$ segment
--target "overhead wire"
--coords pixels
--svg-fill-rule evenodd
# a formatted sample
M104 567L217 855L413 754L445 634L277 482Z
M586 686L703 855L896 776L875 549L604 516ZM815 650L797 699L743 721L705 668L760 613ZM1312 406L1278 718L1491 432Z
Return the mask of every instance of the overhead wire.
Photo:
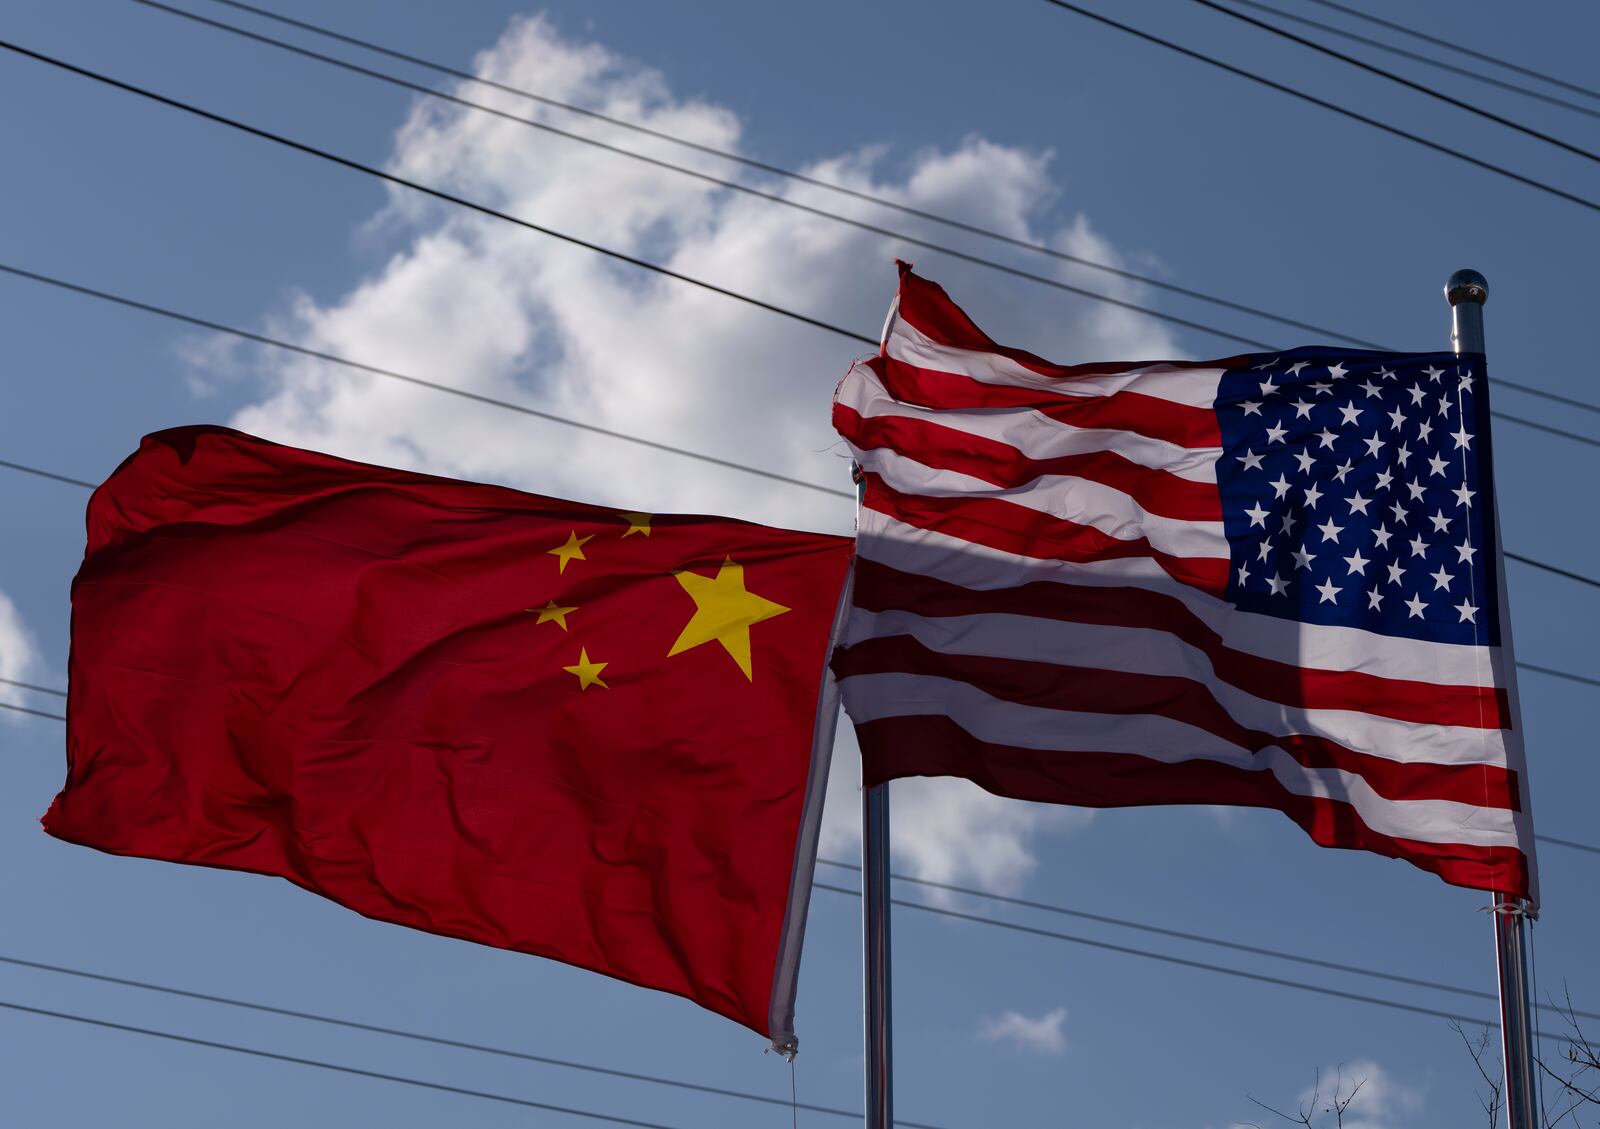
M453 396L595 434L814 491L854 499L852 492L606 427L530 406L407 374L230 325L0 262L0 272L81 295L215 332ZM1 467L92 489L98 484L25 465L0 460Z
M1121 31L1207 65L1212 66L1342 116L1575 204L1591 211L1600 212L1600 203L1407 130L1235 65L1066 0L1043 0L1048 4Z
M91 298L335 364L616 439L824 493L853 499L854 493L583 421L544 410L395 371L155 304L0 262L0 272ZM1490 415L1536 430L1551 433L1586 445L1600 447L1600 440L1492 409ZM96 484L0 460L0 466L91 488ZM1558 401L1566 398L1501 380L1509 386ZM852 334L853 339L876 345L875 339ZM741 297L735 291L727 291L727 295Z
M824 329L868 343L876 343L869 338L866 335L856 334L840 327L747 297L695 278L683 275L638 259L587 242L528 222L527 222L426 186L418 185L327 152L269 133L51 58L8 43L0 42L0 45L44 62L49 63L99 81L103 81L109 84L162 102L175 107L199 114L200 116L237 128L241 128L262 137L276 141L357 169L374 174L406 186L473 209L521 224L547 235L560 238L601 254L607 254L640 267L660 271L668 276L724 295L746 301L769 310L770 312L775 312ZM396 373L383 372L356 362L350 361L329 355L323 355L318 352L224 326L209 323L99 292L66 284L67 287L100 298L118 301L124 304L148 310L148 311L170 317L177 317L179 320L185 320L212 329L241 336L264 344L273 344L310 355L374 372L380 372L383 375L395 376L400 379L454 393L502 407L508 407L512 409L554 420L609 435L695 458L700 458L732 469L737 469L848 497L848 492L823 487L798 479L781 476L762 470L713 458L679 448L553 416L550 414L521 406L497 401L471 393L415 379ZM79 1022L86 1022L123 1031L127 1031L175 1040L177 1041L232 1051L247 1053L308 1066L344 1071L373 1078L421 1086L498 1101L507 1101L526 1106L614 1122L614 1123L630 1125L653 1126L654 1123L606 1117L605 1115L523 1100L471 1090L428 1083L428 1082L214 1042L194 1039L169 1033L112 1023L69 1014L44 1010L0 1001L0 1007ZM1181 959L1181 958L1173 958L1165 955L1132 949L1125 946L1114 946L1055 932L1016 925L1015 924L979 917L978 915L969 915L969 914L962 914L912 902L903 901L896 902L909 908L920 909L929 912L943 913L944 915L973 921L979 921L997 925L1004 928L1010 928L1034 934L1045 935L1065 940L1195 967L1209 967L1211 970L1237 976L1244 976L1249 979L1257 979L1290 987L1298 987L1354 1000L1372 1003L1464 1022L1483 1023L1480 1021L1435 1010L1394 1003L1353 993L1342 992L1334 989L1316 988L1272 977L1263 977L1236 970L1235 969L1227 969L1220 966L1209 966ZM94 484L13 463L0 461L0 465L25 472L88 488ZM1600 586L1599 581L1511 553L1506 554L1509 557L1592 585ZM528 1057L519 1055L517 1052L506 1052L498 1049L477 1047L469 1044L454 1044L447 1040L434 1040L432 1037L419 1036L414 1033L406 1033L364 1025L363 1024L346 1024L353 1026L359 1026L369 1030L378 1030L388 1034L401 1034L403 1037L423 1038L430 1041L442 1041L450 1045L468 1046L470 1049L487 1049L491 1053L511 1054L515 1057ZM646 1076L636 1076L626 1072L617 1072L606 1068L587 1067L580 1064L558 1062L559 1065L578 1065L578 1069L595 1069L603 1073L619 1074L625 1077L639 1077L641 1080L654 1081L670 1085L682 1085L692 1089L707 1089L686 1083L678 1083L672 1080L650 1078ZM1314 958L1300 958L1275 952L1268 950L1254 950L1249 946L1238 946L1249 951L1258 951L1267 955L1283 956L1285 959L1302 959L1310 963L1319 963L1331 968L1343 968L1350 971L1366 971L1355 969L1354 966L1341 966L1330 962L1316 961ZM1440 989L1467 992L1484 998L1493 998L1488 993L1474 993L1469 989L1400 977L1388 977L1421 985ZM302 1014L302 1017L332 1023L344 1023L345 1021L312 1015L309 1013L296 1013L271 1007L265 1005L252 1005L247 1003L243 1003L240 1006L259 1006L262 1010L269 1010L269 1011L277 1011L284 1014ZM711 1088L710 1092L717 1092L727 1096L753 1098L753 1100L775 1102L777 1104L785 1104L782 1100L746 1094L734 1091L723 1091L715 1088ZM1600 853L1600 848L1545 836L1538 837L1565 846L1582 850ZM1218 333L1219 336L1231 337L1234 340L1244 341L1247 344L1261 344L1226 333L1220 333L1208 326L1184 322L1192 328L1200 329L1200 331ZM2 681L21 686L24 688L44 693L62 693L46 688L9 679L0 679ZM1579 681L1592 681L1560 671L1556 671L1528 664L1530 668L1544 673L1549 673L1559 677L1569 677ZM44 713L7 703L0 703L4 706L43 717L50 717L58 720L65 720L58 715ZM859 1116L851 1111L834 1110L826 1107L803 1106L814 1111L849 1116ZM34 278L36 281L45 281L55 285L61 285L58 280L52 280L26 272L11 268L0 268L10 270L12 273ZM1587 438L1549 428L1545 429L1569 437L1599 445L1600 443L1596 443L1594 440L1586 440ZM913 242L916 242L913 238L881 229L876 229L879 233ZM87 975L99 979L117 980L88 973L53 968L56 971L65 971L74 975ZM993 896L998 898L998 895L986 895L965 888L950 887L958 892L975 894L975 896ZM819 884L819 888L832 889L842 893L853 893L851 890ZM184 995L196 995L178 989L155 987L153 990L173 991ZM1227 9L1223 9L1220 5L1211 4L1208 0L1198 0L1196 1L1227 12ZM1157 932L1168 932L1178 936L1183 936L1181 933L1159 929L1158 927L1145 927ZM1545 395L1559 400L1559 397L1533 389L1525 389L1539 395ZM1511 417L1512 421L1539 427L1540 425ZM1197 938L1208 943L1223 944L1212 939ZM1149 310L1144 310L1142 307L1133 307L1142 310L1142 312L1153 313L1154 316L1164 316ZM1275 320L1286 320L1277 318L1275 315L1262 314ZM219 1002L230 1002L230 1003L240 1003L219 998ZM151 4L151 6L165 8L165 5ZM482 109L489 109L489 112L498 112L486 107L477 107ZM681 170L697 176L692 170ZM1580 406L1591 407L1590 405L1583 405L1582 402L1576 401ZM556 1060L542 1060L535 1057L535 1061L556 1061ZM142 986L142 987L150 986L137 983L135 986ZM140 0L140 2L149 3L150 0ZM245 5L234 5L239 7L249 7ZM1059 912L1073 912L1058 909ZM36 965L36 967L50 967L50 966ZM212 998L212 997L199 996L198 998ZM13 962L27 964L32 962ZM1068 6L1058 3L1057 6ZM731 184L732 187L743 187ZM227 2L227 0L219 0L219 2ZM473 103L465 103L467 105L475 105ZM1238 13L1228 12L1237 16ZM924 246L934 245L923 243ZM0 960L9 959L0 957ZM132 983L127 981L116 982ZM781 200L781 198L768 197ZM1051 0L1051 2L1057 2L1057 0ZM845 219L845 222L853 222ZM626 153L624 150L617 151ZM929 885L940 885L935 883ZM973 260L982 262L983 260ZM1248 17L1242 17L1248 20ZM526 119L518 119L518 120L526 120ZM1247 311L1247 312L1255 312L1255 311Z
M376 1080L591 1120L644 1129L678 1129L670 1125L522 1098L504 1094L425 1080L412 1076L395 1074L191 1036L138 1025L121 1023L53 1009L47 1009L0 999L0 1008L40 1017L47 1017L132 1034Z
M1270 948L1069 907L1053 903L1007 895L981 888L921 878L892 871L890 877L899 882L1002 904L1075 918L1258 956L1263 956L1299 964L1494 1002L1500 998L1497 994L1446 982L1417 977ZM819 857L817 863L858 873L862 868L857 864ZM1600 1013L1573 1012L1577 1017L1600 1020ZM1561 1012L1567 1011L1553 1005L1537 1004L1540 1008Z
M1515 93L1592 117L1600 118L1600 111L1529 87L1499 79L1470 68L1458 66L1429 55L1414 51L1322 21L1287 11L1256 0L1232 0L1237 5L1327 33L1470 80Z
M0 709L5 709L42 718L65 722L67 718L63 715L51 713L9 702L0 701Z
M372 176L620 261L861 343L876 346L879 341L874 337L731 289L516 216L469 199L332 152L68 62L64 60L0 39L0 48L114 88ZM1513 422L1600 448L1600 441L1497 411L1493 413ZM0 265L0 270L103 298L105 293L63 282L17 268ZM1256 343L1225 330L1184 319L1176 319L1194 328L1249 344ZM1564 400L1556 395L1509 382L1501 382L1546 398ZM1119 300L1081 291L1085 296L1127 306ZM119 299L123 305L140 306L135 300ZM1600 413L1600 406L1586 405L1589 409ZM240 330L223 330L243 336Z
M448 94L271 37L154 0L130 0L141 5L428 95L499 116L631 159L638 160L879 234L988 266L1031 281L1057 286L1059 281L1024 272L902 233L858 222L844 216L654 158ZM889 199L840 188L850 195L1032 250L1243 313L1366 348L1382 350L1387 346L1214 295L1066 254L1055 249L897 204ZM443 73L577 113L580 108L413 56L234 0L213 1L370 50L391 55ZM1493 383L1600 415L1599 405L1495 376ZM1176 323L1228 341L1271 350L1270 345L1214 325L1177 318ZM1151 308L1061 283L1059 287L1089 299L1119 305L1169 321L1175 319ZM647 135L708 151L731 160L744 160L739 155L702 146L661 130L645 129ZM823 187L839 187L760 162L749 162L760 169ZM630 128L634 124L605 115L594 115L607 123Z
M779 1099L576 1062L293 1009L0 954L3 963L424 1042L745 1099L783 1104ZM890 903L919 911L1193 969L1458 1022L1493 1026L1490 1021L1437 1009L1225 966L903 899L891 898ZM1494 995L1452 984L1374 970L1143 923L957 885L894 874L897 880L1008 904L1071 916L1244 952L1493 1001ZM1542 835L1536 839L1599 854L1600 847ZM860 891L817 881L812 888L860 898ZM852 1117L859 1114L830 1107L804 1106L815 1112ZM820 858L820 863L850 870L860 870L856 865ZM1577 1012L1584 1018L1600 1018L1600 1014ZM917 1129L938 1129L924 1124Z
M1289 30L1231 8L1217 0L1191 0L1191 2L1312 50L1395 84L1588 160L1600 163L1600 154L1565 140L1384 69Z
M444 1047L712 1095L786 1107L796 1104L807 1112L860 1119L860 1111L806 1103L793 1103L789 1099L620 1069L387 1026L177 987L150 981L102 973L74 967L0 954L0 962L8 965L274 1015ZM940 1127L911 1122L900 1122L916 1129L936 1129Z
M680 135L530 91L433 60L237 0L211 0L217 4L470 83L731 162L756 170L1018 248L1206 303L1367 348L1382 348L1363 339L1196 289L1087 258L1032 240L1020 238L996 229L958 219L687 138ZM133 0L138 3L276 44L280 42L170 6Z
M1592 447L1600 447L1600 439L1548 425L1492 408L1490 414L1495 417L1514 424L1563 438Z
M148 100L409 189L422 194L476 212L733 300L741 301L779 316L861 343L877 346L877 338L744 294L657 263L575 236L383 169L235 119L0 38L0 49Z
M1600 845L1593 845L1551 836L1539 835L1535 837L1538 841L1546 842L1576 850L1600 855Z
M1388 1009L1485 1027L1499 1027L1499 1022L1438 1009L1231 967L1158 952L1044 928L954 910L908 899L890 897L889 904L920 912L983 925L1211 973L1381 1007ZM860 898L860 891L826 883L814 883L813 888ZM1547 1037L1559 1041L1559 1037L1553 1034Z
M570 235L356 161L159 94L0 39L0 47L69 72L333 162L602 254L865 344L877 344L869 336ZM850 494L814 483L576 421L550 413L368 365L260 335L6 265L0 264L1 271L241 337L508 409L785 482L841 496ZM1495 413L1508 421L1600 448L1600 440L1504 413ZM1519 557L1523 561L1590 583L1596 582L1567 571ZM30 468L29 472L82 485L90 484ZM1078 9L1062 0L1047 0L1055 5Z
M84 480L33 467L4 460L0 460L0 467L39 477L94 490L98 484ZM8 271L12 269L0 264L0 271Z
M6 677L0 677L0 683L20 688L34 692L64 698L68 696L66 691Z
M1576 93L1600 100L1600 91L1572 83L1552 76L1546 72L1517 65L1503 59L1401 24L1332 0L1309 0L1315 4L1372 23L1420 40L1543 82Z
M1525 669L1546 675L1590 686L1600 687L1600 678L1594 678L1518 660L1516 666L1520 669Z
M1600 580L1530 558L1518 553L1502 550L1502 555L1507 558L1596 588L1600 588Z
M807 204L783 195L629 150L531 118L512 113L267 36L183 10L155 0L131 0L140 5L159 10L426 96L523 125L546 133L798 211L1051 288L1129 310L1163 321L1257 349L1270 350L1272 345L1139 303L1102 293L905 233Z

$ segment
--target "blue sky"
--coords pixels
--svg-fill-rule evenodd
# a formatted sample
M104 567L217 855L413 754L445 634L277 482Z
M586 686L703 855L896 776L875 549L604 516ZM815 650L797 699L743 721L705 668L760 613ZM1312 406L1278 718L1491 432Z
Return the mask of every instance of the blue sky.
M1404 349L1446 348L1449 322L1440 284L1459 265L1485 272L1491 373L1600 401L1588 356L1594 214L1345 121L1037 3L810 5L568 3L424 5L278 0L282 10L785 165ZM0 59L4 261L722 456L844 485L826 402L857 346L491 222L467 219L359 176L11 57ZM7 37L871 334L879 324L903 253L1002 338L1060 360L1228 355L1236 347L538 136L114 0L25 1L10 8ZM1471 1123L1473 1067L1444 1023L905 911L895 918L900 1116L958 1129L1000 1123L1205 1128L1265 1117L1246 1095L1283 1105L1340 1062L1372 1079L1362 1124L1403 1129ZM549 963L370 922L274 880L106 857L47 839L36 823L63 776L58 723L0 717L3 954L779 1096L789 1073L754 1036L689 1004ZM11 278L0 278L0 458L99 480L151 429L210 420L349 455L636 508L725 512L818 529L848 529L847 503L263 352ZM1492 990L1492 948L1481 899L1393 861L1319 849L1273 813L1170 809L1083 813L998 801L960 784L896 785L898 866L930 878L981 883L1032 898ZM1 1012L8 1108L16 1125L578 1125L579 1120ZM1 967L0 999L686 1127L788 1124L788 1111L310 1025ZM1580 192L1600 193L1584 162L1413 97L1177 0L1152 0L1129 15L1145 27ZM51 686L65 679L69 581L82 550L81 489L3 473L0 584L32 646L8 630L0 660ZM1586 494L1600 451L1507 424L1496 435L1505 546L1592 575L1600 546ZM816 893L799 1005L801 1100L850 1108L860 1103L858 903ZM1547 834L1595 842L1592 689L1531 674L1521 682L1537 825ZM1384 14L1582 81L1600 14L1573 3L1530 11L1473 0L1449 11L1407 0ZM1598 1008L1596 857L1548 847L1541 859L1546 918L1536 932L1540 984ZM1514 565L1509 572L1519 658L1593 676L1594 591ZM1321 341L891 216L890 225L1288 347ZM852 858L851 748L842 746L825 854ZM1315 982L1485 1016L1493 1005L1328 974ZM1590 119L1498 94L1501 110L1579 141L1593 134ZM1598 435L1594 418L1503 390L1500 409ZM1208 961L1211 950L1075 924L1068 930ZM1063 922L955 899L949 905L1052 928ZM1223 955L1222 962L1297 978L1295 966ZM5 699L55 710L53 699L7 691Z

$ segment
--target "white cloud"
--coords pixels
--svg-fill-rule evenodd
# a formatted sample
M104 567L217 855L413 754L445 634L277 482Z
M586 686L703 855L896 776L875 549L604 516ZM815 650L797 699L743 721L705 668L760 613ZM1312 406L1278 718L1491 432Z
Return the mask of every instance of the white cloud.
M1065 1008L1058 1007L1036 1018L1032 1018L1013 1010L1007 1010L995 1017L986 1017L980 1020L977 1037L985 1041L1006 1043L1019 1050L1042 1055L1062 1055L1068 1047L1062 1029L1066 1014Z
M890 811L891 851L895 868L922 879L944 883L976 884L1005 893L1017 890L1038 861L1030 845L1037 835L1046 831L1067 832L1087 826L1095 814L1090 810L1025 802L996 796L967 781L949 778L908 778L892 782ZM826 801L819 853L824 857L859 861L861 837L860 752L848 720L841 717ZM955 896L939 890L923 890L923 897L937 903L949 903Z
M39 663L37 646L14 604L8 596L0 591L0 678L33 682ZM0 712L6 721L17 722L27 716L8 710ZM16 701L26 693L6 686L8 700Z
M831 391L860 345L479 215L396 191L359 234L393 249L387 260L343 294L321 300L301 294L270 318L272 332L303 345L848 490L848 474L827 412ZM1179 355L1163 328L1141 316L945 262L838 224L539 133L505 120L420 98L395 136L392 169L548 226L829 321L875 334L893 290L895 253L919 259L924 272L948 282L996 336L1062 359ZM804 528L849 532L851 502L682 459L300 357L200 349L190 356L216 371L247 362L265 387L259 399L235 414L233 425L262 436L352 457L637 509L713 512ZM805 170L872 193L1117 264L1123 258L1083 215L1056 229L1037 221L1057 195L1048 155L970 136L953 149L921 151L898 177L882 173L882 147L821 156ZM741 121L727 108L675 96L664 76L595 44L566 40L546 19L520 18L475 62L478 74L731 150L741 146ZM1087 815L998 799L962 782L915 780L896 785L896 853L918 876L1015 886L1034 863L1028 843L1040 832L1080 825ZM723 164L463 83L460 95L730 176ZM842 752L825 850L848 850L855 819L848 743ZM915 221L790 182L762 180L762 188L899 227ZM1092 280L1081 267L1040 261L1029 268L1076 282ZM1093 275L1093 286L1120 297L1139 296L1127 282Z
M1333 1109L1334 1101L1349 1102L1342 1115L1343 1129L1400 1129L1422 1112L1425 1102L1422 1088L1402 1082L1378 1063L1369 1059L1358 1059L1319 1070L1315 1083L1299 1092L1294 1109L1284 1109L1289 1114L1301 1113L1311 1118L1314 1125L1332 1127L1338 1119Z

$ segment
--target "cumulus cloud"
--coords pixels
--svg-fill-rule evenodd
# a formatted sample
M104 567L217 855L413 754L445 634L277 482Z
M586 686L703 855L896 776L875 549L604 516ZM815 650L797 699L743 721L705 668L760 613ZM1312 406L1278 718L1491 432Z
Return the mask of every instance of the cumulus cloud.
M39 657L36 643L11 599L0 591L0 678L10 680L33 681L39 665ZM6 721L17 722L26 716L12 711L0 711ZM19 691L6 694L13 701L24 695ZM7 686L8 691L15 689Z
M271 331L305 346L848 490L846 465L827 413L831 390L861 346L685 284L650 274L555 240L397 190L358 235L388 248L388 259L341 295L296 295L268 316ZM1062 359L1180 355L1161 326L1139 315L946 263L857 230L435 100L419 98L396 133L389 166L409 177L743 293L875 335L894 285L893 256L912 257L972 305L996 335ZM634 509L720 513L804 528L848 533L854 516L851 502L523 417L300 356L203 349L190 355L215 370L240 365L261 382L261 392L231 423L266 438L368 460ZM1053 226L1041 220L1057 197L1050 155L970 136L952 149L921 151L888 173L884 146L816 156L806 173L1118 265L1124 258L1084 215ZM589 107L720 148L740 150L743 126L733 110L674 94L665 76L596 44L572 41L544 18L518 18L474 63L479 76ZM1015 885L1033 862L1028 843L1038 832L1080 824L1085 816L997 799L958 781L909 781L896 789L897 853L921 876ZM464 83L453 93L729 176L726 164ZM790 181L760 180L764 189L896 226L915 222ZM1131 284L1058 262L1029 264L1122 297L1139 297ZM831 816L829 845L847 851L852 817ZM832 808L854 812L848 783ZM847 746L836 778L854 778Z
M998 1016L981 1018L978 1029L978 1037L984 1041L1004 1043L1018 1050L1036 1054L1057 1056L1065 1052L1067 1045L1062 1029L1066 1014L1065 1008L1058 1007L1036 1018L1030 1017L1014 1010L1006 1010Z

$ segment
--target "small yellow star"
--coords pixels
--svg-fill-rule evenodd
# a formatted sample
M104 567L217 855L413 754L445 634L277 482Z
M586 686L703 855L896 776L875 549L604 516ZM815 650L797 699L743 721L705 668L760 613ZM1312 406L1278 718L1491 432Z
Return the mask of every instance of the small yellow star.
M578 610L577 606L558 606L553 600L542 608L526 608L528 612L537 613L538 617L536 625L552 621L556 622L564 632L568 630L565 616Z
M547 551L559 558L559 567L558 572L562 573L571 559L587 560L582 550L582 546L592 539L594 535L579 538L574 530L570 534L567 543Z
M585 691L592 685L598 685L602 688L609 688L606 682L598 676L609 663L603 662L591 662L585 648L580 648L580 656L577 664L563 667L564 670L575 675L579 679L580 691Z
M630 512L623 512L616 515L630 523L628 528L622 535L623 539L635 533L640 533L648 538L651 534L651 520L653 515L644 513Z
M785 613L790 609L745 590L743 566L726 557L714 579L687 571L680 571L674 574L696 605L695 613L669 651L669 657L713 640L720 642L748 679L753 680L749 629L752 625Z

